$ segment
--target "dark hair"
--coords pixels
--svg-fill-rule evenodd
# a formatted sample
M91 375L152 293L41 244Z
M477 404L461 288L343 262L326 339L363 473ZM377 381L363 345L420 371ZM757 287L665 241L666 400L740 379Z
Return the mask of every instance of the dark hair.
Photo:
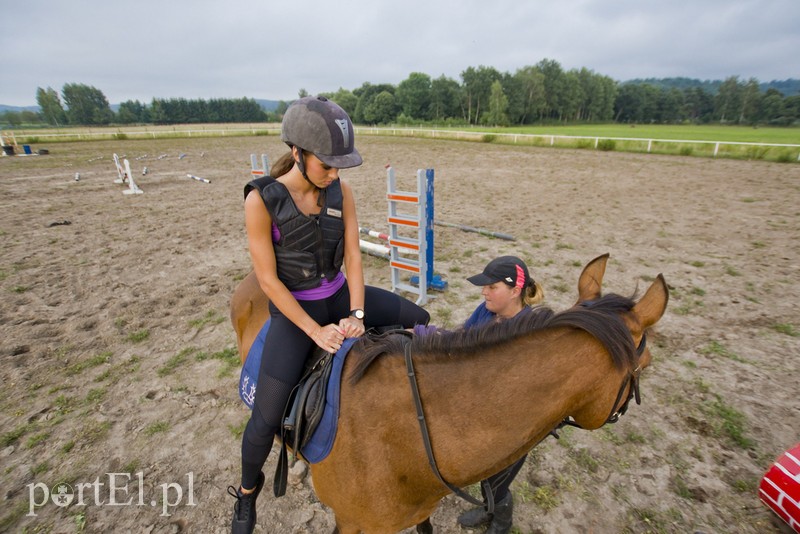
M291 150L284 154L271 166L270 171L270 175L275 178L277 178L286 174L291 170L295 163L295 161Z

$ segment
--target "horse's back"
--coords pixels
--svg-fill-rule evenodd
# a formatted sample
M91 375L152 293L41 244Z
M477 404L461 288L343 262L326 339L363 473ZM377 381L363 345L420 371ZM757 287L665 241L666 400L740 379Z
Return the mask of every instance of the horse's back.
M255 273L251 271L236 288L231 299L230 308L230 319L237 336L237 342L241 362L244 363L249 350L261 328L269 317L268 299L260 287Z

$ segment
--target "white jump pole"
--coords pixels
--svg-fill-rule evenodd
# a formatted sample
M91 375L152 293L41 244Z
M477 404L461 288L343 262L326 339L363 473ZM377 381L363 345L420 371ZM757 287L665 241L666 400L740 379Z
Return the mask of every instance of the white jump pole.
M114 152L113 158L118 175L118 178L113 183L121 184L126 183L127 179L126 171L123 168L120 162L118 155Z
M364 240L359 240L360 248L362 251L370 255L382 258L386 260L390 260L389 248L383 245L377 244Z
M129 185L129 189L123 191L123 194L141 194L144 192L136 185L131 172L129 162L126 158L124 161L124 165Z

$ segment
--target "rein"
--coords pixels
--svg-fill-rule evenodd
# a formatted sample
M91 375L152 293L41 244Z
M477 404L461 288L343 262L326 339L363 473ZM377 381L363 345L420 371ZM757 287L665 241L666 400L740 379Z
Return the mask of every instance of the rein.
M405 342L404 353L407 371L415 405L419 424L428 460L432 470L439 480L445 486L458 496L474 505L486 508L489 514L494 513L494 499L493 492L487 487L489 491L485 491L487 502L483 503L465 492L461 489L445 480L439 470L436 462L431 443L420 395L412 358L409 339ZM488 487L488 482L484 484Z

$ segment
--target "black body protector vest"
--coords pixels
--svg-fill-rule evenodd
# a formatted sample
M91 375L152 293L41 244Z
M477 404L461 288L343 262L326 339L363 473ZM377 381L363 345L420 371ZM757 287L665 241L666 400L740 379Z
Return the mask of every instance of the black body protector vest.
M319 287L323 277L330 281L340 272L343 261L344 247L343 197L340 183L337 179L319 193L325 198L319 215L307 216L298 209L285 185L270 176L266 176L249 182L244 189L245 198L252 189L258 190L273 221L280 231L280 239L274 243L278 277L291 292Z

